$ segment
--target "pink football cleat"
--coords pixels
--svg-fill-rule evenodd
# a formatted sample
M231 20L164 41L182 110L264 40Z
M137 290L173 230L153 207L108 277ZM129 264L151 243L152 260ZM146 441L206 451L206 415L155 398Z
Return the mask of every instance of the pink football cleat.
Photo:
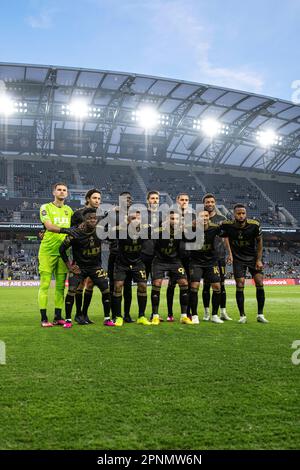
M115 326L115 323L111 320L105 320L103 324L105 325L103 326L108 326L112 327L110 326Z
M64 323L63 328L71 328L72 326L72 322L71 321L67 321L65 322Z
M65 320L61 319L57 319L59 320L54 320L53 322L53 326L64 326L65 324Z
M167 318L167 322L174 322L174 317L172 316L168 316Z
M41 323L41 327L46 328L53 327L53 324L51 322L47 321L42 321Z

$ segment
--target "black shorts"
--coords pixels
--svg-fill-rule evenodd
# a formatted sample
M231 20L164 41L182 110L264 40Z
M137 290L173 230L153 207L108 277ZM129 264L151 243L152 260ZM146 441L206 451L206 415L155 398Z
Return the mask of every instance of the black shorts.
M169 276L172 282L176 282L180 279L187 279L187 275L185 269L182 264L179 260L175 261L172 263L168 262L168 263L160 261L161 260L154 259L152 265L152 280L161 279L165 278L165 272Z
M114 267L114 281L124 281L130 277L134 282L139 283L146 283L147 281L145 266L143 262L136 263L131 265L125 265L116 260Z
M220 273L220 280L223 284L224 283L226 274L226 260L223 258L218 260L218 264Z
M75 291L80 283L88 277L92 280L93 284L97 286L102 292L109 288L109 280L106 271L100 266L97 267L83 270L82 269L80 274L69 273L69 291Z
M255 264L256 266L256 261L250 262L242 262L237 260L233 260L233 269L234 277L235 279L240 278L245 278L247 270L248 269L252 277L253 277L257 274L263 274L263 270L257 270Z
M205 282L211 284L220 282L220 269L218 265L219 264L217 264L213 266L208 266L204 267L197 264L191 264L190 267L190 281L193 282L200 282L201 279L204 279Z
M142 262L143 262L145 266L147 281L149 277L149 274L151 277L152 267L153 257L145 256L142 255Z
M184 257L186 258L181 258L181 262L183 267L184 267L186 273L187 279L190 283L190 258ZM169 286L174 287L175 287L177 281L175 275L174 277L172 273L170 273L170 277Z

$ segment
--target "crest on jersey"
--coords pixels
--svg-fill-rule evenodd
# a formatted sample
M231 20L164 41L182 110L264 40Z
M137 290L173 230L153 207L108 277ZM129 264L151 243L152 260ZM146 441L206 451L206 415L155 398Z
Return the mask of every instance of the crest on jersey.
M41 214L42 216L46 216L47 215L47 211L45 209L43 210L42 210Z
M90 247L94 247L95 243L94 238L92 237L90 237L89 243Z

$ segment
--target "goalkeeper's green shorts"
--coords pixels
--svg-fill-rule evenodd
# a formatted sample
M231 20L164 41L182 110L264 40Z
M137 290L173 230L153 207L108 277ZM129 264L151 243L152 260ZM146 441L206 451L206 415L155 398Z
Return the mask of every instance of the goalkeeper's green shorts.
M44 272L58 274L67 274L68 270L65 263L64 262L60 256L54 255L39 254L39 271L40 273Z

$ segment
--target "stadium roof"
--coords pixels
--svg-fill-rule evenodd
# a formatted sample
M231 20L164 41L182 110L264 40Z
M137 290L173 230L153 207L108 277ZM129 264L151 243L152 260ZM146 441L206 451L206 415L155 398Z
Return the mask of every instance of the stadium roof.
M52 155L78 154L63 146L56 145L56 141L67 139L68 134L63 132L69 130L69 139L85 137L94 135L95 145L90 146L89 154L101 158L129 158L140 160L163 161L210 165L214 167L229 166L284 173L300 174L300 106L287 101L246 92L208 85L156 77L118 72L51 66L0 63L0 91L15 101L14 113L0 120L14 129L27 128L35 129L28 147L14 152L40 154L45 157ZM153 107L159 114L159 124L152 129L145 130L138 122L136 111L144 106ZM256 133L272 130L277 137L268 148L259 143ZM71 101L84 100L89 107L80 119L72 114ZM219 126L214 137L206 136L204 127L208 119L217 121ZM3 145L3 137L0 141L0 150L7 151L11 147Z

